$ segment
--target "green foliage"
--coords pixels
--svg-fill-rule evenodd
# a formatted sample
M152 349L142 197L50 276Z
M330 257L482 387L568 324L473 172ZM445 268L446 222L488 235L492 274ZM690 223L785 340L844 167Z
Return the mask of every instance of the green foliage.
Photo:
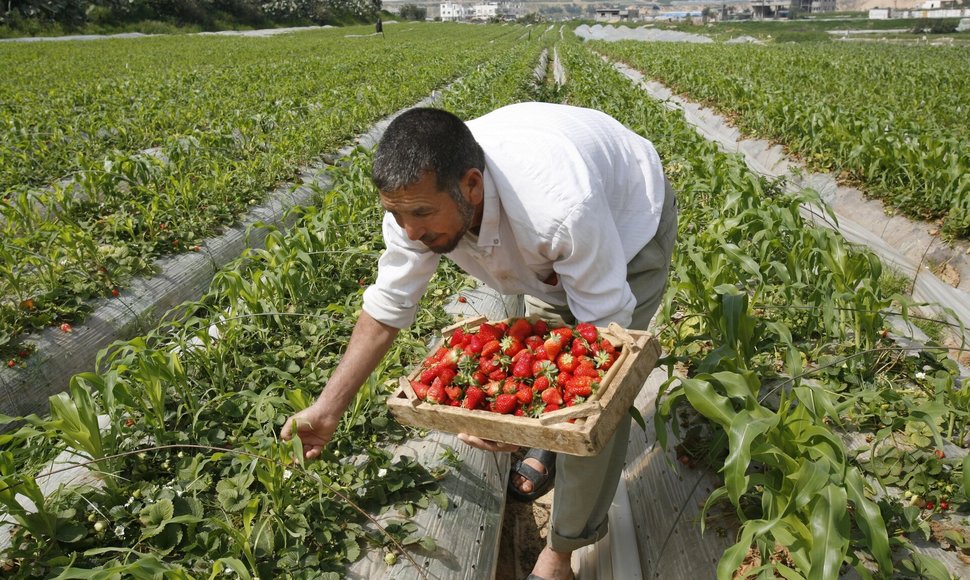
M961 89L970 71L970 54L967 47L881 46L840 43L815 44L810 49L797 45L731 45L673 44L662 51L650 50L642 43L628 41L615 43L597 42L592 45L600 52L628 63L695 100L709 103L728 115L743 132L781 142L811 166L863 184L870 194L884 199L888 207L923 220L942 220L944 234L965 238L970 235L970 129L965 112L970 109L970 93Z

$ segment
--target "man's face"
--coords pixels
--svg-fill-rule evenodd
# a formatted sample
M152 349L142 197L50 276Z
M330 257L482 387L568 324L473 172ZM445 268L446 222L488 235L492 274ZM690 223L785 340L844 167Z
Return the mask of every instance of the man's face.
M416 183L393 192L382 192L380 196L382 205L394 218L399 226L404 229L409 239L421 242L434 252L442 254L448 253L455 249L463 236L473 225L476 214L476 207L464 193L458 202L447 192L437 189L436 178L433 173L425 173Z

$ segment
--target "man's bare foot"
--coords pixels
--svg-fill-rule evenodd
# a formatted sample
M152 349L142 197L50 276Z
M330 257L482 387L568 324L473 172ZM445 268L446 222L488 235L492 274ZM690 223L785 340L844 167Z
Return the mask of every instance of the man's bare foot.
M571 560L572 552L559 552L554 550L547 545L540 554L531 573L545 580L572 580L575 578L571 566Z
M520 474L513 474L512 483L517 489L523 493L531 493L533 490L533 482ZM534 458L524 458L523 463L530 466L540 473L544 474L546 471L545 466L538 460Z

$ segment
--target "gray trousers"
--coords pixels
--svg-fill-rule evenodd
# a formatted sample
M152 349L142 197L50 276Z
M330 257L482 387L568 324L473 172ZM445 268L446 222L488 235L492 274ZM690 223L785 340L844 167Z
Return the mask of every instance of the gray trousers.
M608 512L624 467L632 418L628 414L621 421L615 433L597 456L557 455L555 494L547 543L555 551L568 552L596 542L608 532ZM665 289L677 232L678 211L675 194L667 182L665 201L657 234L627 265L627 280L637 300L630 329L646 330L661 302ZM576 320L565 306L551 305L530 296L525 296L526 314L546 319L553 323L575 324Z

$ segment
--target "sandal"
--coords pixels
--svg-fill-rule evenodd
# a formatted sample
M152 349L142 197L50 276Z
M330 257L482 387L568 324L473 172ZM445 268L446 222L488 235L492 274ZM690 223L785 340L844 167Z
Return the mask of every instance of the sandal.
M508 493L517 500L524 502L531 502L545 494L553 482L556 468L556 456L555 452L532 448L528 450L523 459L518 461L513 465L508 484ZM520 475L532 483L532 491L527 493L519 490L513 482L513 476L516 474ZM541 472L524 462L528 458L537 459L545 468L545 473Z

